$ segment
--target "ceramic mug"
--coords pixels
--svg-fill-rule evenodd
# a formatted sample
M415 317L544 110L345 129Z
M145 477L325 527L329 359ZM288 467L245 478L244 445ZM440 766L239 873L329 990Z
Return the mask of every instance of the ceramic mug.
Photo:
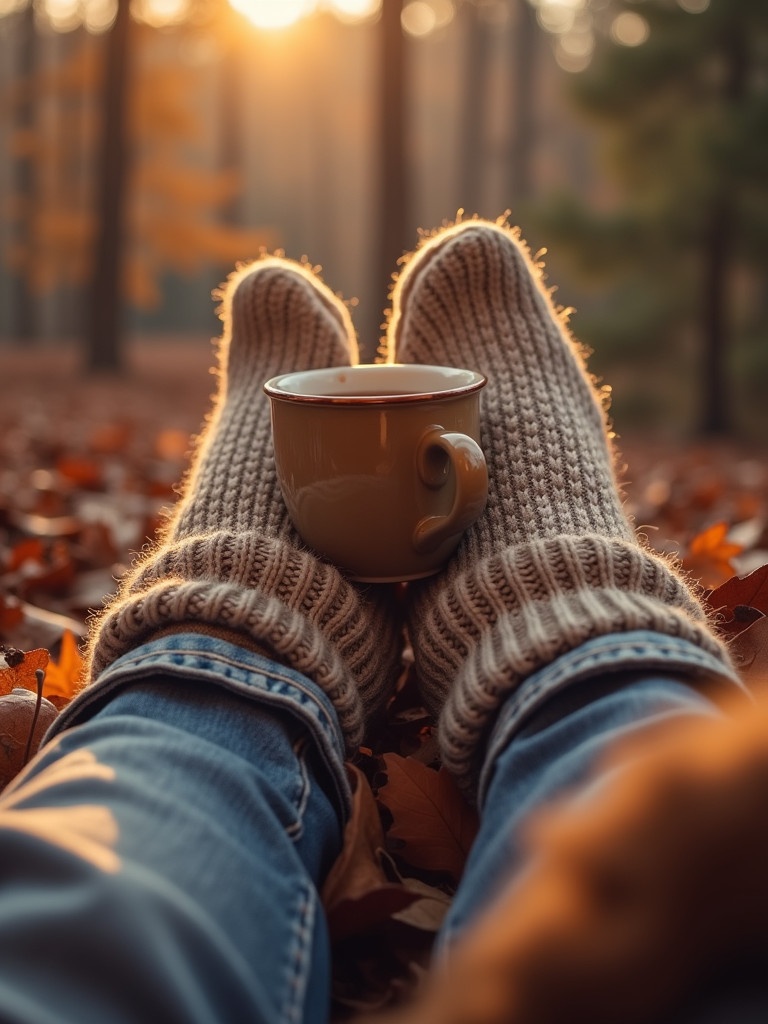
M479 404L486 377L471 370L439 366L394 364L367 364L282 374L267 381L263 388L270 399L274 448L278 478L291 520L307 545L355 579L370 582L408 581L432 575L444 565L465 531L479 516L486 505L488 484L486 463L479 442Z

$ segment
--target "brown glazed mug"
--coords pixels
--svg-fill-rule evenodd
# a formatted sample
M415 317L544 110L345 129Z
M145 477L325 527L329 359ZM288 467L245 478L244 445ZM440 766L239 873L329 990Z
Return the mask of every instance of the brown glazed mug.
M356 580L371 582L407 581L432 575L444 565L466 529L480 516L486 504L488 485L487 468L479 442L479 404L486 377L472 370L438 366L394 364L367 364L282 374L266 382L264 389L271 402L272 430L278 479L291 520L307 545Z

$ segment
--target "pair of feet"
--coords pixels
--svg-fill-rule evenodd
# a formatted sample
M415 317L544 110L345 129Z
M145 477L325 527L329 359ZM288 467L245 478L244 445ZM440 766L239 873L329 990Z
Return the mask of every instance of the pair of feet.
M406 264L395 286L387 338L388 360L461 366L482 371L489 380L483 395L483 443L490 477L488 506L441 574L408 587L406 617L424 700L439 720L443 761L465 782L473 776L488 728L502 701L527 675L593 636L648 628L691 640L728 662L692 590L668 563L639 545L621 506L602 398L519 235L501 224L472 219L441 231L426 240ZM304 547L290 524L276 477L264 380L286 371L357 363L358 348L348 310L306 266L271 257L236 271L223 291L223 337L219 353L219 390L178 504L161 538L124 579L121 590L93 627L89 647L90 676L95 679L114 659L160 629L192 624L235 633L315 680L332 698L350 749L359 745L367 720L385 703L397 674L401 650L401 624L391 588L355 585Z

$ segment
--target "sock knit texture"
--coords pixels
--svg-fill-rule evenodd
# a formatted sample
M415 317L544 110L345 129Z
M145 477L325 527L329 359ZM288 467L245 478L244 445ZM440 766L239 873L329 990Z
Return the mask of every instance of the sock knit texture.
M487 510L466 534L447 568L429 580L409 585L406 616L423 698L433 713L440 716L439 735L444 764L471 790L486 735L502 702L526 676L589 639L600 635L645 629L691 640L722 661L725 674L733 674L725 649L710 628L706 614L687 582L666 559L642 546L622 508L604 404L587 371L581 354L542 284L541 268L533 263L517 233L498 223L474 220L448 227L426 241L408 261L395 286L387 339L390 357L402 362L447 364L478 370L489 378L482 396L482 443L490 472Z
M123 579L119 593L92 624L88 646L88 676L94 680L112 661L161 629L191 623L237 631L320 684L335 705L350 751L360 744L366 719L381 708L397 677L402 642L390 590L358 586L306 549L291 523L279 489L273 453L269 402L261 387L265 380L282 372L356 363L358 349L347 309L306 266L272 256L234 273L223 291L224 330L219 349L218 390L212 412L198 442L179 502L156 543Z

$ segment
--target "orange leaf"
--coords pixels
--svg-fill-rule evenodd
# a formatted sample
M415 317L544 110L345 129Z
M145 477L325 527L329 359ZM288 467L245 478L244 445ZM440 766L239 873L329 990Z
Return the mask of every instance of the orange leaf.
M10 694L14 688L24 688L37 693L38 686L35 672L39 669L45 671L50 656L48 651L44 649L37 649L27 652L6 648L2 650L6 667L0 667L0 696Z
M6 633L19 625L24 620L24 614L17 600L6 595L0 594L0 632Z
M99 489L103 483L103 470L101 465L96 461L83 456L79 456L74 455L62 455L57 462L57 470L68 482L84 489Z
M182 430L166 428L158 433L155 439L154 448L159 457L170 461L185 459L189 453L192 441L190 434Z
M84 664L72 631L66 630L62 637L59 659L50 663L46 672L44 686L44 696L61 707L63 702L69 702L79 688L83 673Z
M768 694L768 617L763 616L735 636L730 645L730 653L743 680L750 689L764 696Z
M100 423L92 430L89 440L89 447L91 451L100 455L118 455L126 449L133 436L134 430L132 423L122 421L120 422Z
M18 542L11 550L9 560L6 568L8 572L14 572L21 568L26 562L43 563L45 555L45 551L43 543L39 538L27 538Z
M731 560L743 551L743 545L727 542L728 526L725 522L718 522L707 528L692 538L688 546L688 551L682 557L683 566L693 577L701 581L704 586L711 587L718 586L735 573L735 568Z
M404 758L392 752L384 755L388 782L378 791L378 799L388 808L394 820L388 832L389 837L404 843L398 854L415 868L448 873L456 882L460 879L468 852L477 832L478 822L475 812L462 797L450 775L443 769L437 771L412 758Z
M729 544L726 540L729 527L726 522L718 522L702 531L693 538L689 545L689 553L696 555L710 555L720 559L726 559L737 556L743 549L742 545L736 544Z

